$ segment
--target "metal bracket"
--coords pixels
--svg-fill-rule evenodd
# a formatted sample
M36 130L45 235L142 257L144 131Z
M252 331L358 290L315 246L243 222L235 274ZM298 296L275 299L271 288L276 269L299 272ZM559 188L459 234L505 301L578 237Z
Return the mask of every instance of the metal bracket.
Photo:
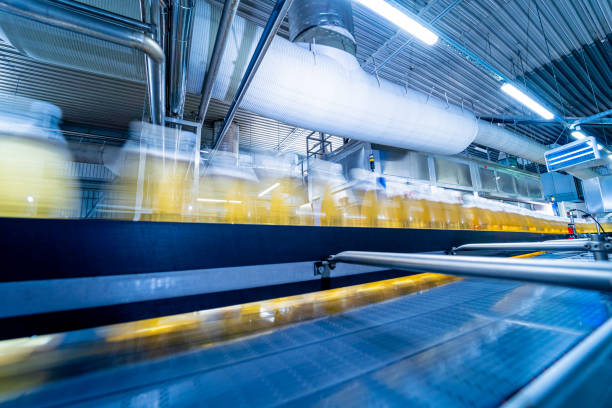
M336 265L335 263L327 260L323 260L325 261L319 261L314 263L314 276L320 276L323 278L330 278L331 276L331 270L335 269Z

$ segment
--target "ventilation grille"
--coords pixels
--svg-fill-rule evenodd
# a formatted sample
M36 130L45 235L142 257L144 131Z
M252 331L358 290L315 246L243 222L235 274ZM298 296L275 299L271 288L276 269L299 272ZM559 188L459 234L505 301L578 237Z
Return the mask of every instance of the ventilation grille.
M554 171L576 166L580 165L593 160L599 159L599 153L597 149L597 143L593 137L589 137L549 151L545 153L545 157L548 171Z
M5 13L0 13L0 25L5 36L14 47L24 54L37 60L69 68L75 68L90 72L128 80L143 82L145 78L144 57L142 53L133 49L62 29L39 23ZM139 2L120 0L89 0L81 2L129 17L139 19L140 15Z

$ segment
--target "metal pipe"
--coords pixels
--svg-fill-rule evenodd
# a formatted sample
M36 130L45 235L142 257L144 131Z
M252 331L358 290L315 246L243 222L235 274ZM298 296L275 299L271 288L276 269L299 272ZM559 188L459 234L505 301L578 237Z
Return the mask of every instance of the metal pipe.
M167 7L162 6L160 10L161 11L160 20L160 35L161 37L160 44L165 53L167 61L169 59L168 54L168 27L169 23L168 18L169 11Z
M198 114L198 122L204 123L206 113L209 105L212 93L213 85L217 76L218 70L225 51L225 45L232 23L240 2L240 0L226 0L224 4L219 25L216 36L211 58L209 62L202 87L201 98Z
M159 102L160 87L163 89L165 75L163 69L166 60L163 51L157 42L142 32L95 18L85 14L72 12L64 6L39 0L0 0L0 10L8 13L34 21L79 33L142 51L149 57L153 68L150 73L150 78L152 86L149 95L153 122L161 123L165 113L165 106Z
M441 255L346 251L330 257L330 262L334 263L338 262L367 265L404 270L415 272L432 272L469 277L480 277L521 281L607 291L612 291L612 265L607 262L584 262L557 260L545 260L479 257L472 256L456 257Z
M192 27L192 16L193 0L172 0L171 15L170 65L170 83L168 92L169 106L169 114L175 117L182 118L184 111L186 92L187 66L191 41Z
M151 121L154 124L163 126L166 114L166 61L164 49L159 45L162 43L161 26L160 22L161 14L160 4L159 0L150 0L150 13L151 23L154 29L151 34L151 39L157 43L160 50L164 57L163 62L156 64L152 58L147 60L149 76L148 81L152 84L150 93Z
M575 126L582 124L586 124L597 119L610 115L612 115L612 109L608 109L610 110L607 110L591 116L582 118L573 122L570 127L571 129L575 128Z
M225 134L228 130L240 104L270 45L288 10L291 5L293 0L277 0L256 47L253 55L248 65L232 101L229 109L225 117L211 153L211 157L218 148ZM212 158L210 157L209 164Z
M553 240L538 242L515 242L493 243L481 243L465 244L453 249L453 251L486 250L503 250L507 251L534 250L538 251L555 250L565 251L582 250L589 250L589 239L569 239L567 240Z

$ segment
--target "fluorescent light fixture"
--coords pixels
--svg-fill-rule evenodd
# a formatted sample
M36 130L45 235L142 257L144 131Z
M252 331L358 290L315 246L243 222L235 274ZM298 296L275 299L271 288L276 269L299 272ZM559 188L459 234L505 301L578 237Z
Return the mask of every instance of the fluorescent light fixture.
M280 183L277 182L263 191L258 194L259 199L260 198L267 194L275 189L280 186Z
M243 201L235 200L225 200L221 199L201 198L197 198L197 201L200 202L219 203L224 203L241 204L242 202Z
M550 120L554 118L554 114L511 84L510 83L506 83L502 85L501 89L506 93L530 109L538 114L546 120Z
M597 145L598 149L599 150L603 150L603 146L602 145L598 143Z
M609 155L607 156L608 160L612 161L612 155Z
M356 2L361 4L381 16L425 43L429 45L434 45L438 40L438 36L418 22L400 10L383 0L355 0Z
M572 133L571 131L571 136L578 140L580 140L586 138L586 135L579 131L573 131Z

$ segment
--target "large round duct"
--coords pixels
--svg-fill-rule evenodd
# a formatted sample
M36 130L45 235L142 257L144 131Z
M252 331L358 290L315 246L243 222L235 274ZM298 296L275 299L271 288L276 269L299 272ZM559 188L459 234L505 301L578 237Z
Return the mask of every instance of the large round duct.
M473 140L477 131L477 121L473 113L426 94L397 85L364 72L353 55L335 48L321 45L299 45L277 36L273 41L248 90L241 105L243 109L296 126L359 140L417 150L445 154L461 153ZM236 16L223 59L213 88L212 97L228 103L233 97L263 29ZM200 0L195 7L195 21L189 67L188 91L195 93L200 92L206 66L210 55L220 17L220 9Z
M351 4L351 0L294 0L288 13L289 17L290 38L292 42L298 42L331 46L346 51L355 56L356 51Z
M547 150L547 147L539 143L519 135L500 126L483 121L478 121L478 132L474 141L475 143L507 153L514 156L521 157L533 162L541 164L545 164L544 154Z

